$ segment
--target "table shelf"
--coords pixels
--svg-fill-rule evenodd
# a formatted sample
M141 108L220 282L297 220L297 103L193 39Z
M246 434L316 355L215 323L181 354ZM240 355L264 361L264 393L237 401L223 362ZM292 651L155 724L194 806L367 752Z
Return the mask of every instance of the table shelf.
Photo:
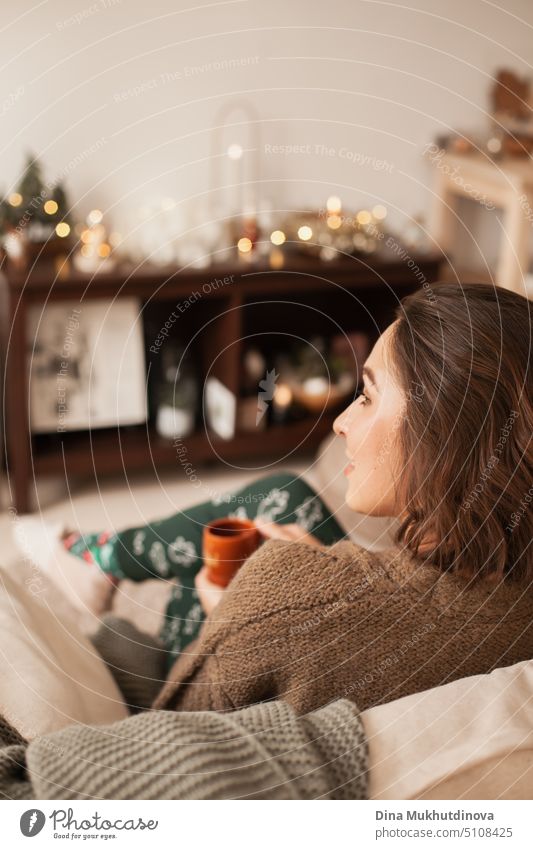
M320 328L327 335L336 330L348 332L360 329L374 338L390 323L401 297L420 287L421 276L429 283L438 280L444 263L441 254L426 254L401 258L390 254L348 258L329 263L302 257L287 258L285 267L274 269L265 264L236 263L232 266L212 266L203 269L151 268L147 264L134 268L116 266L113 271L91 275L74 272L58 275L52 265L41 262L26 273L9 267L1 285L5 303L6 377L6 465L14 506L21 512L29 511L37 479L44 476L80 476L93 479L109 474L129 475L139 471L172 469L182 474L174 445L158 436L153 429L153 414L148 425L63 434L45 439L31 435L28 415L27 310L31 304L79 300L81 306L89 298L137 297L143 309L152 304L165 313L166 303L173 304L196 291L202 292L201 300L187 311L186 322L179 326L194 333L199 325L210 328L197 339L195 352L202 381L208 373L219 379L232 393L239 395L242 366L243 340L257 333L275 334L280 327L308 340ZM330 411L325 415L269 427L268 431L238 433L233 440L214 439L204 432L194 433L184 441L192 465L274 457L289 460L294 453L314 450L330 429L335 415ZM278 302L263 314L256 301L264 299ZM317 308L328 320L317 324ZM215 287L212 282L226 278L230 281Z

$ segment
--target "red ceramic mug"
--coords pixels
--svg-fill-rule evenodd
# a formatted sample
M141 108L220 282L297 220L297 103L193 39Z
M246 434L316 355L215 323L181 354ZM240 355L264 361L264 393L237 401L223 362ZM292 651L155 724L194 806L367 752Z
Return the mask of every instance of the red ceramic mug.
M263 539L259 531L251 520L228 517L224 517L212 521L205 526L203 532L203 556L204 564L207 569L207 579L213 583L223 587L227 586L243 563L259 546Z

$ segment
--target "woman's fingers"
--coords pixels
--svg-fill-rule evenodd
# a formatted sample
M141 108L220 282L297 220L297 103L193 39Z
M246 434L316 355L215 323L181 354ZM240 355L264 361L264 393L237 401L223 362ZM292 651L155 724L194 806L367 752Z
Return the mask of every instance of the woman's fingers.
M254 522L260 533L269 538L291 541L301 541L313 546L321 548L324 547L316 537L306 531L296 523L284 524L283 525L272 522L266 522L260 519L255 519Z
M290 539L301 539L307 536L307 532L302 528L296 524L289 524L284 526Z
M302 530L296 525L290 524L281 525L273 522L266 522L256 518L255 524L259 531L264 535L271 538L288 539L293 539L297 538L297 531L293 530L296 528L300 531Z
M224 594L224 588L214 584L207 579L208 568L204 567L195 575L195 587L197 591L200 602L205 613L208 616L221 600Z

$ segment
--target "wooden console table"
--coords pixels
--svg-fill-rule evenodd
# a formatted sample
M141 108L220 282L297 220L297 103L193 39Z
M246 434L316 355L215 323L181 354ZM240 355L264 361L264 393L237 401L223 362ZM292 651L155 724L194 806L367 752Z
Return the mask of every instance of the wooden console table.
M200 270L161 269L145 266L134 269L121 268L91 276L73 271L58 277L51 266L40 264L25 274L9 268L2 282L6 323L5 410L6 464L11 500L18 511L27 512L31 507L35 481L41 476L77 476L97 480L103 475L122 473L125 477L138 470L179 468L174 444L159 437L151 424L56 434L43 438L31 434L28 408L27 309L30 304L57 301L136 296L145 304L173 305L215 278L233 277L231 284L213 288L185 314L190 335L208 319L210 332L199 337L197 353L202 378L209 372L217 377L233 392L238 393L241 368L241 340L256 333L297 332L303 339L317 333L364 330L374 339L392 319L399 298L420 286L421 273L429 283L437 281L443 261L442 255L430 254L402 258L392 254L324 263L309 258L289 260L282 269L238 263L233 267L210 266ZM288 456L292 451L313 450L330 430L336 412L316 418L268 427L264 432L239 434L227 441L198 430L185 439L191 464L222 461L234 461L249 457Z
M530 240L533 223L533 164L530 158L508 158L493 162L486 156L471 154L458 154L441 152L430 157L436 166L436 181L431 230L435 244L447 255L453 255L454 235L458 221L457 202L460 197L468 198L491 210L496 207L503 210L503 231L500 241L498 261L495 276L498 285L527 296L524 278L528 271L530 259Z

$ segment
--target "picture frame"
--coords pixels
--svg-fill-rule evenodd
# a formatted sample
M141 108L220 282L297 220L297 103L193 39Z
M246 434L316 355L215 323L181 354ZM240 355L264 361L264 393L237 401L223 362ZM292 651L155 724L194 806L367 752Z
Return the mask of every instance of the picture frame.
M33 434L71 431L146 423L148 411L146 393L146 365L139 300L133 297L112 300L64 301L31 306L28 312L28 356L30 430Z

